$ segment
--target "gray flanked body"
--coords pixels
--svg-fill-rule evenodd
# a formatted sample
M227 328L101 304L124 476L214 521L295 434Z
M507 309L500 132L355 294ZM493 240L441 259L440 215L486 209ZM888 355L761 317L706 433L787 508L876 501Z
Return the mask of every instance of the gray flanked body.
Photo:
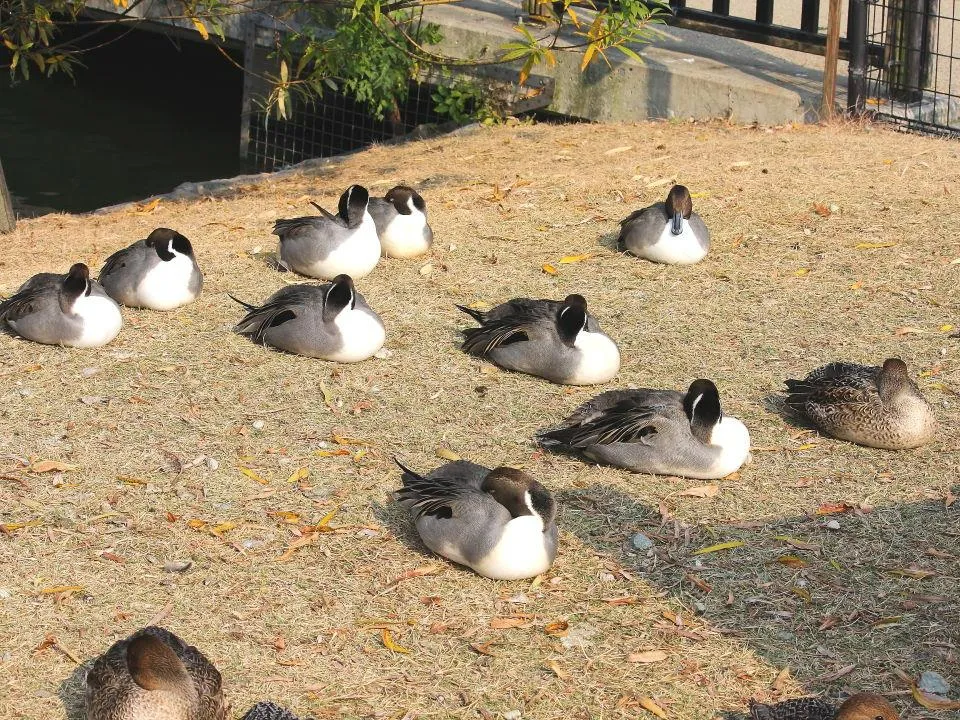
M669 264L692 264L698 262L708 253L710 246L710 233L702 219L692 208L692 199L686 187L678 185L672 188L665 202L659 202L635 212L621 221L621 231L618 242L620 248L632 254L655 262Z
M77 262L67 274L43 273L34 276L22 285L14 295L0 303L0 322L5 322L13 332L29 340L40 343L85 348L101 347L114 339L122 327L122 316L119 307L96 281L90 280L88 266Z
M463 330L465 338L462 349L470 354L488 359L504 368L540 377L559 384L586 385L607 382L615 376L620 367L620 354L616 343L602 331L596 319L588 313L585 300L580 295L570 295L563 302L524 298L513 299L483 313L460 305L456 306L478 321L482 327Z
M521 472L510 468L491 469L466 461L457 461L440 467L424 477L402 466L403 488L395 493L396 500L409 509L417 530L425 545L437 554L469 567L479 574L494 579L519 579L533 577L548 570L556 557L558 536L555 500L547 489Z
M616 390L602 393L581 406L557 428L541 431L536 437L543 447L582 455L592 460L642 473L709 479L721 478L737 470L749 457L750 440L748 430L738 419L723 415L716 386L710 380L696 380L686 393L655 389Z
M803 380L785 380L788 390L786 405L792 412L808 420L821 431L836 438L867 446L885 449L909 449L928 443L936 433L937 423L931 407L908 374L906 366L900 359L888 358L882 367L861 365L847 362L834 362L814 370Z
M188 645L174 634L162 628L151 626L115 643L94 662L86 678L85 710L88 720L227 720L230 706L224 700L220 673L198 649Z
M243 717L242 720L300 720L295 714L285 708L268 701L261 701L252 706Z
M169 310L186 304L196 299L202 290L203 278L190 242L185 236L168 228L156 228L145 240L140 240L110 256L99 273L99 280L108 294L121 304L132 307L143 307L156 310Z
M368 209L376 226L384 257L403 258L410 258L422 255L429 251L433 241L433 232L428 222L426 204L422 197L412 188L402 185L398 185L387 192L384 198L370 198Z
M382 321L355 289L351 277L343 275L324 285L293 285L282 288L272 295L259 307L237 300L248 309L248 313L236 327L236 332L248 336L255 342L300 355L338 362L358 362L374 355L384 345L385 333Z
M373 270L380 258L381 247L375 223L368 210L369 191L358 185L351 185L341 196L337 215L333 215L315 204L321 215L277 220L273 231L279 238L279 259L282 264L301 275L328 280L340 274L345 274L357 279L364 277Z

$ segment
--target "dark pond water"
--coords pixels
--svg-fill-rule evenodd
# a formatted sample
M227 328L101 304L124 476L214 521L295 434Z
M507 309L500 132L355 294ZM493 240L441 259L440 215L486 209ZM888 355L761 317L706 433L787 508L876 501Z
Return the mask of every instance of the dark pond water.
M248 169L238 156L242 74L210 44L184 41L140 30L123 34L111 31L97 35L98 42L112 41L84 55L85 68L78 68L75 81L62 77L13 83L6 72L0 73L0 154L9 187L22 211L29 213L30 207L74 211L84 211L169 190L182 182L233 176Z

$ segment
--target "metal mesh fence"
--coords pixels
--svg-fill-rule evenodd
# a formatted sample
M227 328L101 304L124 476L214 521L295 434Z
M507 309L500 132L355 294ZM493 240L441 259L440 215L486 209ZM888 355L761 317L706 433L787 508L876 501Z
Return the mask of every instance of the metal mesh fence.
M307 159L331 156L354 150L410 133L419 125L441 122L445 119L435 111L432 96L435 86L425 82L412 82L406 101L396 109L396 113L381 120L376 119L365 105L343 93L329 90L311 104L297 104L284 121L260 112L252 113L248 158L259 171L272 171Z
M878 117L895 121L910 129L933 133L960 136L960 0L871 0L867 33L868 48L878 50L871 56L883 58L868 69L866 107Z

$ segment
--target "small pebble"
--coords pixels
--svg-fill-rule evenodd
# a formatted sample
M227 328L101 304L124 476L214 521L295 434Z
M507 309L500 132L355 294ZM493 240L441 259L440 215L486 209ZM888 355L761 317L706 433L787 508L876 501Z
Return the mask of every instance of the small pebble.
M523 716L519 710L511 710L504 713L503 716L504 720L519 720Z
M263 546L265 543L264 541L255 539L246 539L241 542L242 548L249 550L255 549Z
M258 431L262 431L265 426L265 424L263 420L258 420L253 423L253 428Z
M841 526L840 525L839 521L835 519L831 519L825 523L825 527L830 530L839 530Z
M949 695L951 689L951 685L943 676L936 672L932 671L926 671L921 674L917 687L923 692L941 696L945 696Z
M219 462L215 459L211 457L207 457L205 460L206 467L213 472L219 468Z
M382 348L373 355L377 358L383 360L391 358L393 356L393 352L386 348Z
M169 573L177 573L184 572L190 568L194 564L190 561L170 561L164 564L163 571Z
M93 367L86 367L81 372L82 377L89 378L95 375L99 372L99 368Z
M0 588L0 599L7 599L11 597L11 593L8 589L4 588Z
M654 543L651 539L642 533L636 533L632 538L633 547L637 550L646 550L652 547Z

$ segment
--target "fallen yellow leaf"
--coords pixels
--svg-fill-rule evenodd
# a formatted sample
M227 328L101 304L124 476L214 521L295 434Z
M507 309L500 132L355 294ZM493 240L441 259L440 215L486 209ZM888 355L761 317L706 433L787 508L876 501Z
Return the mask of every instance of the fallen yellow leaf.
M544 264L542 267L542 271L547 274L553 276L557 275L558 273L557 269L553 265L549 264Z
M382 641L385 647L393 652L408 654L412 651L396 643L393 639L390 630L384 628L382 631Z
M265 485L269 484L269 481L264 479L253 470L252 469L240 466L238 469L242 474L260 484Z
M558 263L565 264L569 264L579 262L593 257L593 253L583 253L585 254L569 255L565 256L560 259Z
M640 697L638 703L645 709L663 720L666 720L667 716L666 712L654 701L648 697Z
M953 330L955 326L951 324L945 324L940 326L940 331L943 332L949 332Z
M893 247L897 245L897 243L893 241L884 241L882 242L865 242L857 243L854 247L859 250L868 249L879 249Z
M307 478L310 473L309 469L305 467L301 467L293 473L291 475L288 479L288 483L293 483L298 482Z
M460 460L461 458L458 454L447 448L443 447L438 447L435 452L436 456L443 459L453 462Z
M803 276L809 274L810 270L809 268L800 268L795 271L794 271L793 275L798 277Z
M298 513L289 511L269 511L268 515L289 524L296 524L300 522L301 517Z
M332 433L331 436L331 441L339 445L358 445L362 446L369 445L369 443L361 439L343 436Z
M738 548L747 544L743 541L730 541L709 546L696 551L692 554L697 555L711 553L719 551Z
M931 697L918 688L914 682L911 689L913 697L919 704L928 709L935 710L947 710L960 709L960 702L947 700L935 699Z
M159 207L160 203L160 198L157 198L144 205L137 205L133 212L136 214L148 214L153 212Z
M550 623L544 627L545 634L555 637L562 637L567 635L569 624L565 621L556 621Z
M547 662L547 667L560 679L566 681L571 679L570 673L562 669L559 665L557 661L552 659Z
M38 519L23 522L0 524L0 529L6 532L11 532L25 528L32 527L36 527L42 525L42 520Z
M84 590L84 586L73 585L75 586L56 586L45 588L39 591L41 595L46 595L66 593L76 593Z

